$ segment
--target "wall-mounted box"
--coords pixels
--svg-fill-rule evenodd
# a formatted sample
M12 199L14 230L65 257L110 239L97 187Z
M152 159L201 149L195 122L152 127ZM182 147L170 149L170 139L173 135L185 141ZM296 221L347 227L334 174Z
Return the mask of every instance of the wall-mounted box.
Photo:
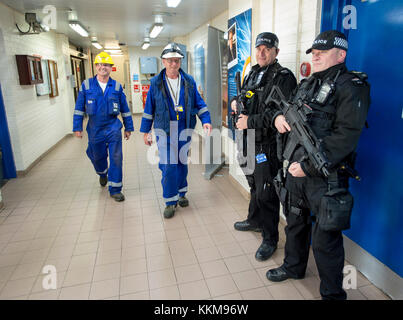
M41 58L33 56L25 55L16 55L17 66L19 75L20 85L30 85L34 84L43 83L43 77L41 65Z
M158 73L158 61L156 57L140 57L140 73L143 74L154 74Z

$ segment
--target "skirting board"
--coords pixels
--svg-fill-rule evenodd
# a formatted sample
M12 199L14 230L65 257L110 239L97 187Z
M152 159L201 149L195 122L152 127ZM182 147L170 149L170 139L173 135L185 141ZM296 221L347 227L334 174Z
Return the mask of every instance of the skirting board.
M28 167L27 169L19 171L17 171L17 179L18 177L22 177L24 176L37 164L47 155L58 146L67 138L70 138L74 136L72 135L74 134L71 133L67 134L54 145L46 151L40 156L32 163Z
M393 271L346 236L344 236L345 259L353 265L370 281L377 287L393 299L399 300L403 300L403 279Z

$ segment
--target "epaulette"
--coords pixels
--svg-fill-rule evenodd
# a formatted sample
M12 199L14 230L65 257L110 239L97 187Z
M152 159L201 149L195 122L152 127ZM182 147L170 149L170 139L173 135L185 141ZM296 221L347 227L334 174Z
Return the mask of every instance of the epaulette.
M337 80L337 82L339 85L343 85L346 81L350 80L353 84L357 86L361 86L365 84L367 84L366 80L368 77L366 73L355 71L348 71L340 76Z
M351 74L355 76L350 80L356 85L361 85L365 83L368 78L368 75L366 73L357 71L350 71L350 75Z

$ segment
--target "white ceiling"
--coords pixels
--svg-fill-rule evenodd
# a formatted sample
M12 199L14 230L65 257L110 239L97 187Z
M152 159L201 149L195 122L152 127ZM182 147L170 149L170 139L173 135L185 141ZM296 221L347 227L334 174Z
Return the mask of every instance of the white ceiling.
M71 8L77 12L78 19L93 35L97 36L99 42L103 45L108 41L113 40L132 46L140 46L146 33L151 27L154 22L156 13L163 13L164 29L156 39L151 39L151 46L162 46L166 44L173 38L179 36L184 36L224 11L228 8L228 0L182 0L177 8L167 8L165 0L0 0L1 2L22 13L35 12L40 20L46 15L41 10L47 5L54 5L57 10L57 26L56 31L68 35L72 43L85 48L90 46L90 37L84 38L79 35L68 26L68 12ZM24 25L20 28L26 29Z

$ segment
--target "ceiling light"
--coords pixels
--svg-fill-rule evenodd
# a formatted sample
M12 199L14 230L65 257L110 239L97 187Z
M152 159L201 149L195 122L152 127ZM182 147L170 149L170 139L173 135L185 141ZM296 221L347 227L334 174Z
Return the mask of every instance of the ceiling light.
M152 38L156 38L162 30L163 28L163 24L161 23L157 23L153 24L150 34L151 39Z
M143 50L149 49L148 48L150 45L150 38L146 36L144 39L144 41L141 47Z
M122 50L118 49L105 49L105 52L107 52L111 54L121 54L122 52Z
M78 21L69 21L69 25L71 28L82 36L84 37L88 37L89 33L88 32L82 24Z
M102 50L102 46L97 42L92 42L92 45L96 48L100 50L101 48Z
M163 28L163 20L161 15L156 15L155 18L155 23L152 25L150 33L150 37L152 38L156 38L162 30Z
M167 6L170 7L174 8L178 6L181 1L182 0L166 0Z

